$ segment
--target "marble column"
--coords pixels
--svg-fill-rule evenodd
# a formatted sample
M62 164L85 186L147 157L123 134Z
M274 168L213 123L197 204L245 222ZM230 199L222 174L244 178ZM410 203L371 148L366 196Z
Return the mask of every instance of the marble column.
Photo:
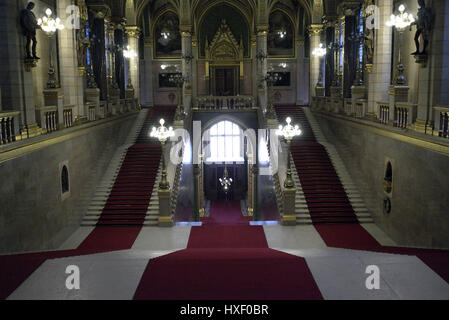
M373 65L372 73L369 74L368 81L369 85L368 90L368 114L374 115L378 116L377 103L379 101L388 101L389 97L389 92L391 72L391 56L392 52L391 48L392 34L392 28L386 26L386 21L389 19L393 9L392 2L388 0L379 0L377 4L379 11L379 29L375 29L375 43Z
M78 51L78 45L76 35L77 30L74 28L67 28L67 27L62 30L58 31L60 83L64 96L64 105L75 105L73 116L77 118L84 115L84 72L80 73L78 69L78 55L82 53ZM57 15L64 18L67 14L65 9L72 4L72 0L58 0L58 11Z
M434 134L437 135L439 126L439 112L434 112L433 107L449 106L449 42L449 3L444 0L434 0L432 3L432 10L434 14L433 27L429 47L427 48L428 56L426 57L415 56L415 59L423 58L427 58L427 61L423 61L420 66L418 77L419 86L417 117L416 123L413 128L417 131L422 133L431 134L431 124L433 120L435 129Z
M142 98L140 94L140 88L139 69L140 65L138 56L134 58L128 59L128 70L129 74L128 78L131 80L134 91L134 97L137 99L139 104ZM138 55L139 51L139 43L140 29L136 26L125 26L125 30L128 40L128 45L130 46L130 50L134 50ZM128 81L128 79L125 80Z
M18 15L21 10L25 8L27 2L14 0L2 0L0 3L0 32L2 35L0 38L0 47L3 48L0 63L0 72L3 76L0 79L0 87L2 87L3 110L21 110L21 121L20 125L26 138L39 134L39 128L37 127L35 113L35 101L32 76L30 69L36 65L33 63L26 65L24 60L26 39L23 35L18 20Z
M252 93L253 97L257 97L258 95L258 85L257 81L258 73L258 60L256 56L257 56L257 41L256 36L253 35L251 38L251 42L252 62Z
M309 92L309 96L315 96L315 89L319 80L320 71L321 65L321 57L315 56L312 55L312 51L320 45L321 39L321 33L323 29L323 24L313 24L309 27L310 37L310 73Z
M147 107L151 107L154 105L153 90L153 74L152 70L153 64L153 57L152 36L148 37L145 37L144 42L144 58L142 68L143 66L143 72L141 76L141 81L140 88L142 88L141 93L141 104Z
M309 90L308 92L309 84L308 80L309 78L308 69L306 68L305 57L305 52L304 39L298 40L296 45L297 55L297 76L296 99L296 105L307 105L309 100Z
M183 102L184 112L190 113L191 104L192 100L192 62L193 58L192 51L192 36L190 31L185 30L181 30L182 42L182 74L185 79L182 92L183 96Z
M258 92L258 99L259 107L264 111L266 110L268 101L267 84L264 78L267 74L267 60L268 56L267 47L267 38L268 26L258 26L257 35L257 56L258 54L257 62L257 79L256 77Z

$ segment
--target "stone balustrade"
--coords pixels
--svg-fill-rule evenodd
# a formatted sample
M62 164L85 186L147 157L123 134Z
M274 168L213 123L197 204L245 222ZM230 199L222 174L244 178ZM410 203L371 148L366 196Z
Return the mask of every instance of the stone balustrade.
M355 105L355 117L358 118L363 118L366 116L367 110L367 100L365 99L357 99Z
M44 132L49 133L58 130L58 113L57 106L46 106L44 107L36 108L36 118L38 123Z
M253 96L247 96L240 95L236 96L204 96L196 98L196 109L204 111L205 110L247 110L251 109L255 107L255 102Z
M394 111L394 121L393 125L400 128L406 128L410 126L411 124L415 122L417 114L417 104L403 103L397 102Z
M95 121L96 119L96 104L91 102L87 102L89 103L86 103L87 115L88 121Z
M376 102L377 104L378 115L378 119L381 123L385 124L389 124L390 119L389 118L389 111L390 107L389 106L389 102L385 102L383 101L381 102Z
M74 120L73 113L74 105L67 105L69 106L64 106L63 111L63 115L64 127L67 128L72 127L73 125Z
M434 128L434 134L439 136L440 137L449 138L449 106L438 106L433 108Z
M0 111L0 145L10 143L16 141L16 138L19 134L19 121L20 111Z

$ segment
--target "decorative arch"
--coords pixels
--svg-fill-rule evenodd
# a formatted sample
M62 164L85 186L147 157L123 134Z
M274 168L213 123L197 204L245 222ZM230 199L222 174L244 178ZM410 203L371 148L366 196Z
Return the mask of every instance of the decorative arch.
M242 131L242 140L246 139L246 150L252 154L252 160L254 164L256 160L257 140L256 131L251 132L252 130L242 121L238 117L228 114L223 114L207 121L204 127L202 127L201 138L203 140L205 136L211 128L211 127L220 122L225 121L229 121L236 124ZM245 143L242 141L242 147Z
M213 39L220 27L223 19L225 19L229 29L238 43L242 42L243 48L243 53L244 57L250 57L250 39L252 31L249 18L246 12L242 10L234 2L220 1L216 1L209 4L201 13L196 22L196 28L198 36L199 46L199 54L200 58L205 58L206 54L206 43L209 43Z
M181 34L179 28L179 17L175 10L170 9L166 9L159 14L154 20L152 28L152 33L154 44L154 57L166 59L175 58L180 58L182 54L181 39Z
M296 25L293 20L289 13L284 10L279 8L275 8L269 15L269 31L267 37L267 47L269 56L284 57L295 57L295 50L294 45L295 43Z

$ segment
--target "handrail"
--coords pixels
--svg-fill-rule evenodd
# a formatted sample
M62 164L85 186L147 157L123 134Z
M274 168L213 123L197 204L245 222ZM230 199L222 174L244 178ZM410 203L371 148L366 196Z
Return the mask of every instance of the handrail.
M439 137L448 138L449 138L449 105L448 107L444 106L437 106L433 108L434 112L434 125Z
M18 117L21 111L5 111L7 112L0 111L0 145L10 143L16 141L16 135L18 127Z
M255 101L254 97L250 96L241 95L233 96L211 96L201 96L196 98L196 105L197 109L202 110L231 110L252 109L255 105Z

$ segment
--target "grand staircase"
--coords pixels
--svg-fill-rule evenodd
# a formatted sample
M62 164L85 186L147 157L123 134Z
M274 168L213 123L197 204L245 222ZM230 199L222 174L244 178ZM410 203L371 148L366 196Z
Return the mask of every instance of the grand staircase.
M105 181L100 185L84 219L82 225L107 226L131 226L156 225L158 208L157 187L160 174L160 167L162 151L159 141L149 137L149 132L153 126L159 126L159 119L164 118L169 124L173 119L175 110L171 107L156 107L147 112L143 120L139 118L137 122L137 133L130 136L134 144L124 146L111 161L110 168L105 177Z
M354 191L354 186L342 183L342 178L348 180L347 172L341 167L338 174L327 148L317 141L316 135L318 128L313 128L302 108L297 106L277 106L276 111L279 122L284 123L287 116L292 117L292 124L300 124L302 135L294 139L291 144L291 155L296 170L292 170L297 189L295 207L297 219L297 223L302 224L306 223L323 224L348 223L373 222L359 195L349 195L349 191Z

